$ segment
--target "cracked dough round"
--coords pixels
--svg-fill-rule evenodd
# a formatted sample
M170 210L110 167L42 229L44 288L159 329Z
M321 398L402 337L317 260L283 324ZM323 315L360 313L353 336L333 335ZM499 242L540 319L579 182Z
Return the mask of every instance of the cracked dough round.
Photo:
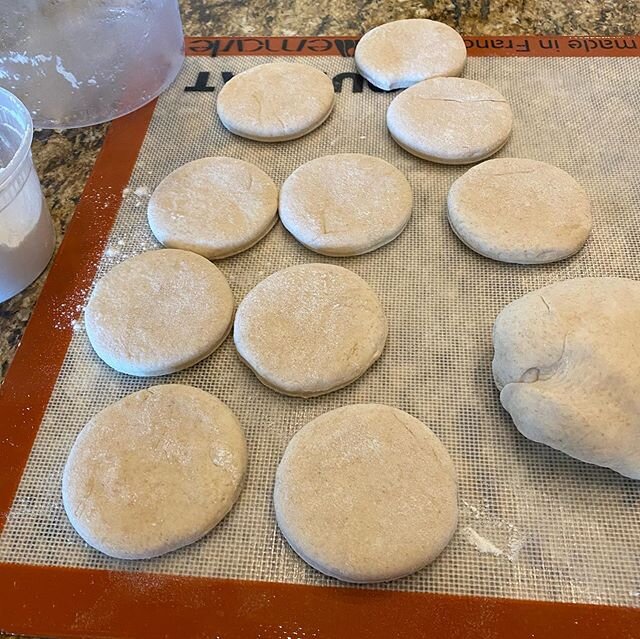
M227 157L209 157L190 162L180 167L165 177L155 190L148 203L148 222L155 236L165 247L189 250L210 259L219 259L234 255L254 245L268 233L277 220L278 191L270 177L255 165L245 161Z
M356 274L344 268L327 264L302 264L276 272L258 284L239 305L234 324L234 340L239 355L265 385L286 395L309 397L325 394L343 387L356 380L380 357L386 341L388 329L383 309L374 291Z
M223 274L208 260L194 253L176 249L160 249L146 252L126 260L112 269L98 281L85 310L85 324L88 337L97 355L115 370L135 376L154 376L163 375L187 368L208 356L219 346L228 334L232 325L234 302L231 290Z
M305 64L293 63L267 63L247 70L229 80L220 91L217 102L218 115L224 126L231 132L239 136L259 141L276 142L299 138L321 125L329 116L334 106L335 96L332 80L320 70Z
M511 109L505 98L496 90L482 83L469 79L444 77L425 80L404 91L393 100L387 111L387 126L394 140L407 151L421 158L444 164L465 164L479 161L493 155L506 143L511 132L513 120Z
M415 572L434 560L445 548L455 531L457 523L457 480L454 466L445 447L427 426L407 413L385 405L367 404L346 406L324 414L305 425L291 440L277 469L274 494L275 511L279 527L292 548L308 563L321 572L344 581L366 583L392 580Z
M518 430L528 438L545 444L583 461L610 468L633 479L640 479L640 351L638 347L638 327L640 323L640 282L619 278L581 278L559 282L530 293L508 305L497 317L493 332L494 355L493 372L502 405L510 414Z
M391 90L408 87L423 80L440 76L457 76L461 74L465 64L467 55L464 40L454 29L443 23L426 19L407 19L392 22L379 26L366 33L359 42L355 51L355 62L359 72L372 84L384 90Z
M281 189L279 212L282 223L297 240L308 248L320 254L338 256L349 256L358 255L372 251L390 242L400 234L410 218L412 205L412 193L410 185L404 175L392 165L382 159L362 154L337 154L314 159L295 170L285 182Z
M448 196L448 216L451 227L462 242L481 255L500 261L523 264L536 264L552 262L571 256L582 248L591 230L592 224L589 200L583 188L565 171L546 163L528 159L500 158L487 161L470 169L453 183Z
M110 556L123 559L140 559L158 556L194 542L206 534L219 523L232 507L239 495L247 462L247 454L244 434L235 416L221 401L204 391L185 385L163 385L136 392L105 408L92 418L80 433L70 452L63 474L63 503L71 523L81 537L91 546Z

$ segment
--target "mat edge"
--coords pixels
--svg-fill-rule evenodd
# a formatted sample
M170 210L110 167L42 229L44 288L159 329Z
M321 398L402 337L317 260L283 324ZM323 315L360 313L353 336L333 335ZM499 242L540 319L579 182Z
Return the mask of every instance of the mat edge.
M472 57L640 57L640 35L592 36L523 35L487 36L471 36L463 35L468 55ZM186 36L185 41L185 52L187 56L206 56L210 57L267 55L276 56L329 56L352 57L360 35L340 36L239 36L235 37L201 36Z
M0 629L9 632L61 637L84 637L88 636L181 638L190 636L263 637L305 636L338 639L348 635L381 638L436 635L472 639L483 636L499 639L522 639L534 636L585 639L617 638L632 639L640 621L640 609L616 606L507 599L434 593L419 593L179 576L163 574L4 564L0 568L0 600L10 609L0 612Z
M114 636L146 636L138 634L113 634L113 627L91 630L87 625L80 627L77 620L81 612L77 597L78 589L85 595L97 594L91 604L94 610L106 596L128 597L124 605L135 606L136 613L130 616L136 618L141 600L147 600L149 585L134 582L128 593L122 594L122 581L117 583L118 575L126 575L131 587L132 576L161 581L166 584L156 590L170 599L176 593L176 580L183 584L185 580L197 580L200 584L194 589L204 597L211 597L220 590L226 590L232 609L253 606L243 588L263 598L280 597L278 610L290 611L299 597L305 615L316 614L317 608L308 611L309 600L325 600L338 607L345 607L346 620L358 631L371 627L374 636L405 636L396 634L399 628L395 603L420 598L420 607L411 610L412 616L406 618L406 630L442 631L446 629L448 636L476 637L478 630L484 630L496 637L529 637L536 628L540 632L553 633L565 637L603 637L603 632L615 630L619 638L630 637L640 618L640 610L617 606L492 598L486 597L424 593L346 589L332 587L173 576L150 573L115 573L108 571L93 571L77 568L66 568L19 564L0 563L0 601L4 603L14 602L21 611L33 612L32 625L22 625L6 628L7 632L45 635L53 632L57 636L85 636L89 633ZM73 331L71 322L79 313L69 319L68 325L57 330L53 323L57 306L51 304L62 299L68 302L69 296L55 296L56 286L48 281L37 304L30 323L0 392L0 408L9 406L19 387L13 380L19 375L13 370L17 361L21 373L30 384L35 382L39 395L42 391L42 379L36 380L38 370L51 372L51 362L62 364ZM132 150L138 132L131 136L131 131L125 132L127 123L148 117L131 164L124 177L123 188L128 182L155 106L155 101L142 109L113 122L93 171L83 191L83 195L52 268L57 277L69 273L75 276L62 283L59 291L71 291L71 299L75 302L85 280L90 284L97 269L97 263L88 265L93 271L85 271L89 278L78 279L80 267L74 268L73 249L80 241L75 239L75 234L81 233L80 223L94 225L95 219L91 201L109 180L99 162L106 161L105 149L117 143L128 151ZM22 466L0 465L0 533L20 481L41 421L59 372L58 366L41 413L31 410L32 404L17 399L14 414L17 418L14 427L24 428L23 439L29 445ZM60 338L52 357L44 358L38 353L37 361L41 362L41 366L29 364L26 346L36 342L36 332L44 329ZM351 606L364 595L352 594L365 592L368 600L376 596L370 593L382 593L390 605L379 613L389 613L389 618L380 619L378 615L374 616L367 605L367 612L355 614ZM188 619L177 618L175 609L166 606L148 613L156 615L166 634L166 624L171 623L176 632L165 636L184 636L189 627ZM62 611L66 610L76 620L59 630L41 631L37 624L51 619L52 607ZM114 222L121 202L121 189L115 189L108 199L109 207L100 212L101 218L113 211ZM457 616L468 617L469 606L481 614L481 620L474 619L472 627L465 621L463 626L456 626ZM193 601L185 596L181 601L180 613L191 615L194 608ZM104 248L111 226L101 239L96 237L94 249L99 257ZM338 600L304 594L307 590L334 592ZM211 604L215 602L206 598L206 604L200 607L205 622L211 615ZM329 627L324 637L343 636L344 627ZM5 475L18 474L15 487L6 491ZM529 607L537 608L541 618L537 621L522 612ZM0 627L5 630L6 620L12 618L0 608ZM509 620L509 626L504 628L504 633L495 625L496 619ZM282 596L282 592L291 588L298 592L298 597ZM2 446L14 442L0 439L0 456L6 459ZM459 602L450 609L439 605L446 600ZM441 616L434 619L424 619L422 615L433 615L435 607ZM7 506L2 494L13 491ZM393 623L392 634L386 624L391 619ZM27 608L28 604L20 596L28 596L31 609ZM59 263L65 250L64 269ZM243 55L256 55L263 52L248 52ZM586 631L581 624L592 624ZM627 36L635 41L640 41L636 36ZM35 328L30 325L35 321L40 324ZM110 606L117 612L121 612L117 606ZM252 623L258 624L258 619L251 618ZM231 38L219 38L216 40L235 40ZM97 585L103 585L103 590L98 591ZM640 55L636 52L621 55ZM225 55L239 55L236 51ZM495 55L519 55L509 53ZM66 584L71 590L63 590ZM4 424L0 429L6 433ZM6 389L14 391L12 396ZM42 576L48 572L47 580ZM200 626L193 630L202 631ZM82 222L75 221L78 216ZM317 52L312 55L323 55Z

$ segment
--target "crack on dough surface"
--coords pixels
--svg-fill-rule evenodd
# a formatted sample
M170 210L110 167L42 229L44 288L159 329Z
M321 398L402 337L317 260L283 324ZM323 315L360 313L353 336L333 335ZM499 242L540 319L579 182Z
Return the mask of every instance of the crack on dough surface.
M552 312L549 304L542 294L539 295L539 296L541 300L549 312Z
M432 101L441 102L450 102L466 104L467 103L480 103L484 102L497 103L507 103L507 101L503 99L492 99L470 98L441 98L421 96L414 96L420 100L432 102Z

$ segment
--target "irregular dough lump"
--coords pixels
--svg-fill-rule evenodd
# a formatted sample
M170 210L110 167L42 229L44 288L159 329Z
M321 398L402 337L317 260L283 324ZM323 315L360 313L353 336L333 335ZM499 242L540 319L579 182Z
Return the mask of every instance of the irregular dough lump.
M619 278L582 278L563 281L530 293L508 305L498 316L493 331L494 354L493 373L503 406L511 415L517 428L528 438L548 445L583 461L610 468L625 476L640 480L640 347L637 334L640 323L640 282Z

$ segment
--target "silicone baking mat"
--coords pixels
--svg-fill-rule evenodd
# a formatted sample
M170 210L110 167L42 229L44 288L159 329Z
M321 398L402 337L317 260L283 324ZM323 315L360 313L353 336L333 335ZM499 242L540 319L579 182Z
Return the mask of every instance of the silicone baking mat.
M398 591L639 607L640 603L640 483L578 461L520 436L501 406L491 378L491 326L501 308L524 293L561 279L585 276L620 276L639 279L640 151L630 138L640 125L638 39L597 40L593 39L466 39L471 54L463 76L495 86L509 101L516 117L512 138L497 156L541 159L567 170L583 184L593 202L594 230L585 248L574 258L546 266L515 266L484 259L460 244L447 225L445 206L449 185L468 168L436 165L411 156L394 144L385 127L385 110L395 94L376 91L357 75L351 55L354 39L204 39L190 40L191 53L177 79L156 104L116 124L84 197L77 223L60 255L71 278L64 293L45 295L35 314L32 332L41 331L39 348L44 377L56 382L32 433L37 434L0 536L0 562L33 567L59 567L126 575L148 585L165 575L245 582L287 583L377 594ZM239 360L230 337L210 358L183 372L155 379L129 377L111 370L93 353L82 324L82 309L94 281L128 256L158 247L145 220L149 194L168 173L189 160L222 154L254 162L280 184L295 168L314 157L344 152L367 153L389 161L407 175L415 194L412 220L398 239L373 253L353 258L326 258L301 247L279 223L263 241L244 253L216 263L229 280L237 302L264 277L287 266L307 262L337 263L361 275L378 292L390 323L389 341L381 359L357 383L317 399L286 398L264 387ZM346 403L389 403L423 420L442 439L456 464L460 488L460 524L454 539L436 563L409 577L385 584L355 587L329 579L308 566L289 548L275 525L271 498L275 469L290 438L306 421ZM130 393L155 384L176 382L194 385L218 396L237 414L247 434L250 464L244 490L235 508L214 531L196 544L152 560L132 562L113 560L87 546L72 530L61 505L60 477L68 452L81 428L98 410ZM299 140L269 145L237 138L224 130L215 113L216 92L233 74L293 53L332 77L338 97L334 112L323 126ZM32 406L13 380L13 369L0 401L29 422ZM62 267L56 264L49 279L63 278ZM20 352L13 368L29 366ZM2 424L10 443L14 424Z

